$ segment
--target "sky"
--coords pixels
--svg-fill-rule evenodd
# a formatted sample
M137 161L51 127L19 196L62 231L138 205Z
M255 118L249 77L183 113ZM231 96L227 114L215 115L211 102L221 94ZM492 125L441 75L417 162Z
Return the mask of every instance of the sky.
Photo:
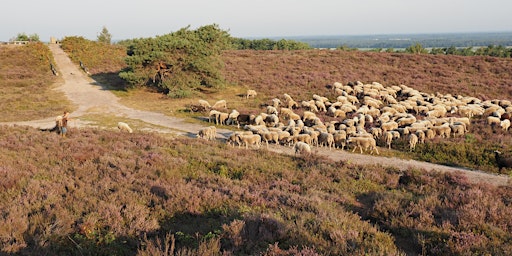
M81 36L91 40L96 40L103 27L107 28L114 40L150 37L167 34L188 26L192 29L207 25L216 24L222 29L228 31L231 36L245 38L335 35L421 34L430 33L512 32L512 0L431 0L427 1L409 0L259 0L252 1L240 0L96 0L24 0L3 2L0 14L0 41L8 41L21 33L29 35L37 34L41 41L48 42L51 36L60 39L69 36Z

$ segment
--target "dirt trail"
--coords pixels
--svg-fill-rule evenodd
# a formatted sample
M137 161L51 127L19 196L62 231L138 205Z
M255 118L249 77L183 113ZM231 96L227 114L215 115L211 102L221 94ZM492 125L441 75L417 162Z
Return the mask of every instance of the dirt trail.
M58 88L69 98L71 102L77 105L78 109L69 115L74 119L72 125L78 127L91 126L91 124L80 120L80 116L87 114L108 114L138 120L161 127L157 132L175 133L179 135L191 136L204 126L187 123L182 119L171 117L158 113L133 109L120 104L117 97L87 76L75 65L58 45L50 44L49 46L54 56L56 64L65 83ZM411 168L449 172L462 172L473 182L477 183L484 182L500 186L509 184L509 177L505 175L495 175L478 171L439 165L411 160L364 155L338 150L331 150L320 148L314 148L314 152L327 157L336 161L348 161L354 163L360 163L395 167L404 169ZM54 117L45 119L21 122L0 123L10 125L26 125L38 128L46 128L53 127ZM269 150L279 153L293 154L292 148L275 145L270 145ZM225 140L231 132L224 129L218 129L218 137Z

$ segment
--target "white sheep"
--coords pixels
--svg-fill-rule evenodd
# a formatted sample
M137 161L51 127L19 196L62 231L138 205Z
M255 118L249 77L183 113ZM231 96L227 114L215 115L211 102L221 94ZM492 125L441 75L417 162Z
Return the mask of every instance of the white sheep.
M260 148L261 144L261 136L257 134L248 135L244 135L238 134L238 141L240 141L239 148L241 144L244 144L247 150L249 145L254 145L258 148Z
M294 146L294 150L295 154L311 154L311 149L310 145L304 142L297 142Z
M410 151L412 151L416 148L415 147L419 140L417 135L415 133L411 133L409 136L409 143Z
M198 101L200 106L206 110L207 109L211 108L211 105L205 100L201 100L201 99Z
M379 152L377 148L375 139L372 138L374 137L349 137L347 141L347 143L352 143L356 144L352 152L354 152L358 147L360 148L360 152L363 153L363 149L365 151L369 149L370 149L370 154L373 154L374 150L378 155L379 153Z
M251 96L253 98L257 96L257 92L255 90L249 89L251 90L247 90L246 97L248 100Z
M500 124L501 128L505 131L509 131L508 130L510 127L511 123L509 119L505 119L501 121Z
M125 132L123 131L130 133L134 132L133 131L127 123L123 122L118 122L117 126L119 130Z
M216 136L216 127L214 126L208 126L210 127L206 127L199 130L197 134L197 137L200 138L207 140L215 140Z
M335 142L333 134L325 132L321 132L319 136L318 137L318 144L321 146L325 146L329 148L330 150L333 146L334 147Z
M220 100L216 102L211 108L216 109L227 109L227 104L226 100Z

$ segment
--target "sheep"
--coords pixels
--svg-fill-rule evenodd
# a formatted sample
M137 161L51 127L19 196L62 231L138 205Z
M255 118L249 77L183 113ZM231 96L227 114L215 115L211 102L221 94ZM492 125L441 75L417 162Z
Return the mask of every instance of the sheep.
M211 108L211 105L205 100L201 100L201 98L198 102L200 106L206 110Z
M509 119L505 119L505 120L500 121L500 125L502 129L502 130L507 131L508 131L508 130L510 127L511 123Z
M333 134L335 148L340 148L343 150L346 144L347 135L345 131L341 130Z
M437 126L431 127L431 131L432 129L434 131L436 135L440 136L442 138L449 138L451 133L451 128L449 126L441 125L442 126Z
M321 146L325 146L329 148L330 149L333 147L335 142L333 134L325 132L321 132L319 136L318 137L318 144Z
M199 130L197 134L197 137L200 138L207 140L215 140L216 136L216 127L214 126L208 126L210 127L206 127Z
M239 123L238 120L237 120L240 114L237 110L233 109L231 113L229 114L228 119L226 123L227 125L236 124L237 124L237 127L239 127Z
M417 137L418 137L418 142L421 144L425 143L426 134L425 133L423 130L418 130L415 132Z
M311 154L311 149L310 145L304 142L297 142L294 146L294 150L295 154Z
M276 107L272 106L268 105L270 106L267 106L266 111L266 113L270 115L271 114L273 114L278 115L278 111Z
M251 97L253 98L257 96L257 92L255 90L249 89L248 91L247 89L246 95L246 99L249 99Z
M272 103L272 106L277 109L281 103L281 101L277 98L273 98L272 101L273 105Z
M117 126L120 131L125 132L132 133L133 131L127 123L123 122L118 122Z
M384 140L389 149L391 149L391 145L393 140L399 138L400 138L400 133L399 133L396 131L387 131L383 133Z
M260 148L261 144L261 136L257 134L248 135L238 134L238 138L237 138L240 142L239 147L239 149L242 144L246 146L245 147L247 150L250 143L250 145L254 145L258 148Z
M411 133L409 136L409 145L410 151L412 151L416 148L415 147L419 140L417 135L415 133Z
M218 124L222 125L225 125L229 117L229 113L227 113L221 112L217 117L217 123L215 124L220 125Z
M450 126L452 133L454 137L461 136L465 134L466 129L465 125L461 124L451 124Z
M220 112L216 110L211 110L209 113L209 122L213 122L218 123L218 116L219 116L221 112Z
M497 164L499 168L499 173L501 173L503 168L508 168L512 167L512 158L510 157L504 157L501 151L496 150L495 152L494 150L495 155L495 159Z
M352 152L354 152L359 146L361 154L363 153L363 147L365 152L369 148L370 150L370 154L373 154L374 150L378 155L379 153L379 152L377 148L375 139L371 137L349 137L347 141L350 144L354 142L355 146Z
M227 105L226 100L220 100L218 101L210 108L215 109L227 109Z
M277 144L279 143L279 135L277 132L264 131L259 133L259 135L262 137L260 138L266 142L267 149L269 146L269 141L272 141Z

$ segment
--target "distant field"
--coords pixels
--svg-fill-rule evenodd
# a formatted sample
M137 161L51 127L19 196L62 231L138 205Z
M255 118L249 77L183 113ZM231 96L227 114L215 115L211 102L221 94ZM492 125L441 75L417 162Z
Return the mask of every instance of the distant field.
M396 49L408 47L419 42L425 48L459 47L473 47L495 45L512 46L512 32L497 32L495 33L457 33L435 34L393 34L371 35L340 35L318 36L306 36L286 37L289 39L307 43L315 48L334 48L342 46L347 46L351 48L369 49L378 48L384 48L382 49L392 48Z

